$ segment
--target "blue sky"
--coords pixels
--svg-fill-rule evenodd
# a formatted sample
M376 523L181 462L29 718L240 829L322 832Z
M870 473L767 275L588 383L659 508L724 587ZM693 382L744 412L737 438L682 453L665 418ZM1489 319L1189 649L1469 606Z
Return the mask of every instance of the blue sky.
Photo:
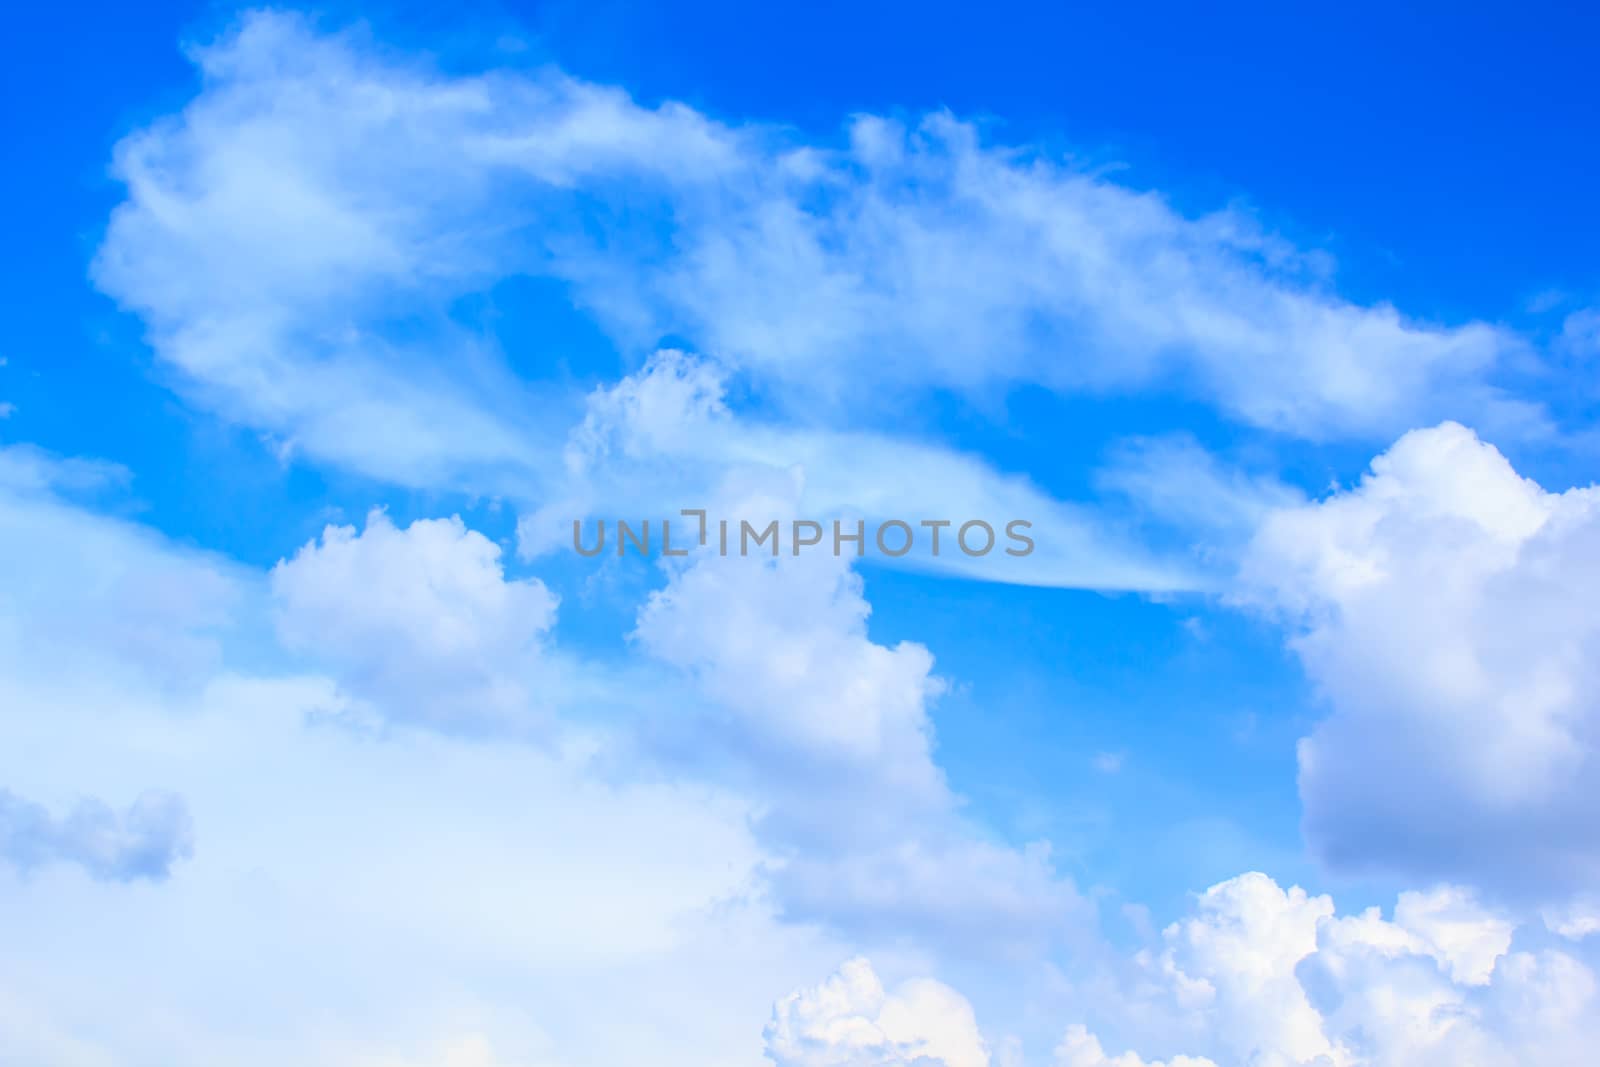
M466 3L249 11L199 4L16 13L4 42L8 313L0 318L0 663L0 905L31 930L0 971L0 1033L32 1063L595 1064L635 1059L787 1067L1141 1067L1575 1063L1592 1041L1600 856L1594 825L1600 636L1590 616L1600 539L1592 362L1600 356L1593 15L1579 11L1184 9L651 5ZM1029 518L1040 550L1025 559L585 560L564 547L572 517L654 519L696 505L751 517ZM208 967L257 964L231 994L204 987ZM297 993L284 988L305 953L325 976ZM102 973L106 992L81 1001L67 991ZM1530 1016L1530 989L1568 1014Z

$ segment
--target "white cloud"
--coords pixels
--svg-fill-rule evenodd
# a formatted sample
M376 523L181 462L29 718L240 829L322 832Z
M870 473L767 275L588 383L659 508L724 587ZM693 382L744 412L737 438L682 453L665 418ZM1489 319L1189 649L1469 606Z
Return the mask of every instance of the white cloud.
M1179 1055L1168 1061L1147 1061L1131 1051L1112 1057L1105 1052L1098 1038L1080 1024L1073 1024L1055 1050L1055 1067L1217 1067L1209 1059Z
M487 135L499 113L491 86L474 80L452 85L363 56L350 42L319 38L296 16L259 12L246 16L237 35L191 52L209 87L180 115L137 132L117 146L114 169L129 197L114 213L93 271L99 286L145 318L157 353L183 373L193 398L232 419L269 431L314 457L410 486L471 477L490 483L516 477L533 461L528 424L514 409L526 396L481 339L447 321L444 302L516 265L483 263L489 244L483 182L464 142ZM410 321L404 331L386 331L382 320L403 313Z
M57 456L29 444L15 444L0 447L0 488L19 494L32 494L94 490L126 482L130 473L121 466L103 461Z
M1571 313L1564 318L1559 343L1570 352L1581 357L1591 357L1600 353L1600 308L1584 308Z
M352 527L328 527L320 538L274 568L270 577L279 636L287 646L329 666L346 690L384 717L449 729L527 731L541 718L540 675L551 674L540 651L555 620L558 599L537 579L505 580L498 546L457 519L418 520L400 530L381 512L373 511L360 534Z
M191 50L205 88L181 113L134 132L117 147L114 171L127 187L94 265L98 285L146 320L153 345L199 403L280 437L309 456L406 485L455 485L533 496L554 467L561 435L545 416L567 400L516 378L491 339L451 318L452 302L514 276L556 277L637 358L674 333L816 414L880 402L884 388L989 390L1027 382L1063 390L1188 390L1253 425L1312 436L1391 431L1450 411L1525 429L1541 419L1485 384L1516 339L1485 323L1446 327L1411 322L1388 305L1358 306L1332 292L1318 263L1232 210L1186 218L1160 199L1026 149L981 144L975 127L938 113L909 128L873 116L853 120L842 144L806 144L775 128L724 124L677 103L643 108L620 91L549 72L450 75L381 50L358 33L324 34L296 15L255 12L217 41Z
M1297 887L1283 891L1266 876L1251 873L1213 887L1200 896L1194 916L1166 929L1167 948L1159 964L1176 1005L1190 1015L1191 1022L1213 1031L1232 1059L1245 1062L1272 1054L1285 1056L1294 1064L1328 1053L1332 1046L1321 1030L1321 1021L1295 977L1296 964L1316 949L1319 924L1334 913L1331 899L1310 896Z
M844 954L840 941L923 945L930 955L1049 956L1091 912L1043 845L998 843L965 813L935 760L929 706L942 687L926 647L872 641L861 579L839 560L690 560L639 613L636 641L689 682L643 694L671 738L578 733L549 716L566 681L550 647L556 600L538 580L507 581L496 546L455 519L331 529L264 578L64 504L55 494L99 475L12 450L0 458L0 697L0 777L37 801L0 804L7 841L114 872L145 838L143 817L83 820L110 848L82 849L50 814L86 773L98 795L131 796L135 779L169 783L194 805L207 845L160 893L102 884L67 864L0 880L0 912L20 917L0 968L0 1037L27 1056L146 1063L750 1064L761 1049L757 1007ZM1056 536L1016 581L1164 590L1198 585L1189 573L1119 548L1103 522L979 461L928 444L834 427L888 390L1156 390L1200 396L1241 422L1308 438L1387 432L1451 410L1524 431L1543 419L1488 384L1517 339L1481 322L1445 328L1339 298L1319 263L1231 212L1187 218L1159 199L1028 151L981 144L975 128L939 114L910 127L863 117L839 147L716 120L554 74L447 75L289 15L257 14L196 55L206 86L186 110L123 141L115 165L128 190L95 264L98 284L145 320L152 344L193 400L316 460L409 486L485 489L560 508L687 501L809 510L1040 516ZM1231 532L1267 516L1246 568L1253 595L1296 620L1299 649L1334 710L1301 752L1312 838L1336 861L1535 882L1600 872L1589 824L1594 567L1590 496L1543 494L1457 427L1406 437L1362 487L1309 507L1180 448L1149 447L1112 475L1137 496L1177 486L1172 522L1222 513ZM1575 953L1513 951L1510 924L1460 889L1403 895L1393 913L1337 918L1331 901L1249 875L1214 888L1150 950L1123 965L1139 979L1056 1050L1066 1067L1444 1067L1574 1063L1594 1045L1595 977ZM991 1059L969 1004L946 985L916 980L888 992L861 960L821 986L780 1001L765 1038L768 1057L792 1067L986 1067ZM710 358L662 355L587 405L518 379L490 339L456 320L452 306L505 277L556 277L635 360L676 332ZM243 678L222 668L236 618L270 597L281 640L328 676ZM353 711L439 729L362 736L316 720ZM545 746L485 745L461 732L538 730ZM254 965L225 984L213 976L241 957Z
M1374 908L1355 915L1337 916L1332 899L1278 886L1263 874L1246 874L1214 886L1198 897L1193 912L1165 929L1159 947L1137 951L1126 968L1075 981L1064 1010L1093 1015L1135 1049L1112 1054L1098 1031L1077 1020L1067 1025L1050 1062L1059 1067L1516 1067L1528 1063L1575 1067L1588 1062L1599 1031L1600 987L1590 966L1568 953L1511 951L1512 926L1458 888L1403 894L1390 920ZM859 959L820 988L781 1001L769 1034L769 1054L780 1066L921 1064L885 1039L875 1017L884 995L869 965ZM953 992L938 986L967 1049L1000 1048L977 1033L970 1007ZM926 1035L927 1027L910 1026L908 1034Z
M246 618L173 615L181 625L220 626L258 663L253 621L275 615L285 638L325 664L330 677L246 678L227 673L220 644L168 680L131 669L145 657L66 615L52 629L24 630L18 622L45 602L120 613L98 576L140 569L159 582L140 587L155 602L206 582L216 563L32 489L25 510L2 511L30 552L29 571L53 576L48 598L0 603L7 663L39 667L1 674L0 780L55 807L83 783L123 796L143 779L170 784L192 805L205 845L158 894L115 897L79 873L43 865L25 880L0 876L0 909L27 920L0 967L0 1021L9 1047L127 1064L428 1062L448 1054L547 1067L638 1061L741 1067L760 1054L760 1019L776 996L846 950L825 928L857 930L867 942L907 932L973 944L1034 945L1084 910L1041 852L991 844L961 818L926 745L926 696L937 688L926 649L881 646L868 639L859 581L842 562L821 557L822 570L729 575L708 567L683 575L641 623L641 640L695 677L701 709L659 684L638 704L693 723L684 738L713 747L741 738L767 750L719 785L639 763L646 741L555 721L542 746L491 745L451 730L391 731L381 738L323 725L357 706L406 722L484 687L483 664L518 680L545 670L555 601L538 583L507 581L494 545L452 519L399 527L375 513L363 531L335 527L267 576L223 567L231 604ZM243 953L255 960L252 975L220 988L203 977ZM66 566L84 546L95 548L96 569ZM47 666L67 656L93 666L68 673ZM92 960L98 982L86 996L80 977ZM700 729L720 714L737 717L727 730ZM273 1019L271 1035L253 1032L255 1018ZM764 690L770 715L747 698Z
M640 610L639 635L648 652L692 672L710 698L747 719L753 731L769 736L786 749L851 768L910 798L924 797L943 786L930 759L925 702L942 687L931 673L933 658L925 647L906 641L892 648L871 642L865 629L869 610L860 579L845 561L819 554L781 560L704 558L679 573Z
M584 753L485 744L429 731L410 731L379 742L347 730L307 727L307 716L338 698L320 679L261 680L223 677L197 697L177 699L126 686L111 706L82 684L6 686L8 714L0 723L0 777L29 780L35 792L89 776L112 792L136 776L169 783L187 798L201 832L195 855L155 892L97 883L66 868L40 868L23 880L0 867L0 907L13 918L0 974L0 1044L17 1051L30 1031L102 1045L104 1061L130 1066L437 1063L445 1054L492 1049L499 1067L599 1067L626 1062L743 1067L759 1059L762 1020L776 997L845 952L836 942L779 923L755 888L764 853L747 831L750 807L734 794L689 783L615 782ZM214 975L246 956L252 967L219 984ZM9 997L23 1004L13 1028L3 1009Z
M1100 752L1095 755L1091 762L1094 769L1103 774L1115 774L1121 771L1126 761L1126 753L1120 752Z
M111 660L119 673L179 686L220 660L222 641L245 594L240 569L215 555L176 548L137 524L89 512L66 502L60 494L99 489L123 480L127 472L108 463L54 457L24 445L0 449L0 665L10 675L72 675L101 669Z
M1083 921L1087 908L1072 886L1055 872L1044 844L1019 849L989 841L959 814L959 805L932 756L928 704L942 689L927 648L910 642L881 646L867 635L868 604L848 560L825 555L739 558L699 552L640 611L637 638L650 654L687 672L718 718L700 734L723 739L736 769L766 803L757 829L779 857L769 876L786 916L820 922L868 937L914 934L976 951L1038 955ZM761 504L735 505L787 508L780 490Z
M1105 466L1096 475L1097 485L1104 491L1119 494L1136 501L1142 514L1180 529L1198 551L1233 550L1251 535L1270 511L1304 502L1301 492L1271 477L1230 468L1188 436L1176 435L1162 438L1131 438L1118 443Z
M1360 484L1313 504L1276 511L1267 518L1249 551L1242 575L1247 597L1284 617L1294 631L1293 646L1330 707L1330 714L1300 746L1300 785L1309 839L1325 859L1344 869L1395 869L1419 877L1460 879L1547 898L1591 884L1600 873L1600 828L1591 817L1600 737L1599 626L1591 606L1600 594L1600 492L1588 488L1552 494L1518 475L1500 453L1457 424L1409 433L1378 459Z
M1430 892L1407 892L1400 895L1395 912L1395 923L1419 937L1433 955L1446 965L1452 980L1460 984L1480 985L1488 983L1496 962L1510 947L1514 927L1511 922L1485 912L1468 893L1442 886Z
M931 979L912 979L888 994L868 960L858 958L846 962L837 973L816 987L789 995L778 1003L766 1031L766 1055L779 1067L988 1067L990 1059L970 1005L959 993Z
M697 339L709 351L779 376L791 388L846 395L866 382L977 387L1027 381L1067 390L1152 387L1178 377L1243 421L1296 434L1363 432L1413 423L1444 401L1515 421L1526 416L1481 386L1482 377L1514 340L1483 324L1448 329L1412 323L1387 306L1360 307L1335 296L1309 258L1233 211L1186 219L1163 201L1026 150L982 145L976 127L937 113L910 128L872 116L856 119L846 149L816 148L749 161L756 175L731 193L690 200L674 236L686 254L668 261L654 289L614 279L604 302Z
M815 520L864 518L870 539L882 520L896 519L911 525L917 545L902 563L931 571L1017 584L1162 591L1193 590L1215 580L1186 560L1162 559L1142 549L1135 538L1096 510L1055 500L1022 477L1006 475L975 459L938 446L877 434L792 426L733 413L726 401L728 371L714 363L674 351L657 352L640 371L590 395L584 418L571 435L564 454L567 479L561 494L519 521L519 549L529 556L569 547L574 517L650 519L658 530L661 518L676 519L681 508L702 505L728 480L792 482L794 516ZM970 557L956 546L957 527L973 518L989 522L998 535L992 552ZM1024 557L1005 554L1017 545L1003 534L1013 519L1028 521L1033 547ZM746 517L759 527L776 515L770 512L725 512L733 522ZM937 555L925 519L954 523L943 531ZM676 522L678 548L696 520Z
M1531 973L1550 966L1562 970L1563 993L1589 1000L1587 968L1568 956L1556 961L1511 952L1514 924L1477 903L1470 891L1449 887L1401 894L1389 920L1376 907L1354 915L1337 916L1332 898L1280 887L1265 875L1252 872L1214 886L1199 896L1193 913L1164 930L1162 949L1140 953L1123 1002L1112 1002L1101 1011L1111 1026L1136 1041L1201 1055L1192 1062L1176 1054L1170 1063L1246 1064L1255 1067L1408 1067L1413 1064L1520 1064L1521 1029L1536 1024L1524 1006L1503 1012ZM1081 1027L1068 1035L1066 1064L1138 1066L1142 1059L1104 1057L1097 1038ZM1548 1037L1571 1053L1588 1033L1581 1014L1572 1014Z
M740 787L619 778L599 738L563 734L553 746L488 745L436 731L398 731L383 740L308 724L308 713L348 702L330 678L239 678L197 658L181 685L122 666L143 657L90 627L38 630L19 659L19 602L2 603L8 668L0 680L0 778L52 808L84 782L103 795L136 795L139 781L162 781L186 798L204 832L202 846L160 889L107 884L70 865L39 865L25 879L0 870L0 907L15 921L0 970L0 1037L35 1061L89 1064L404 1064L460 1061L473 1067L580 1067L628 1062L745 1067L762 1051L761 1017L777 1001L764 1042L770 1059L796 1067L986 1067L1012 1040L985 1041L970 1005L945 985L920 979L886 989L863 962L816 988L785 998L850 951L817 925L855 929L855 941L891 941L907 929L936 956L981 940L1037 943L1081 920L1081 908L1044 857L988 843L961 816L926 747L932 659L921 648L873 643L857 578L830 558L808 571L712 557L690 561L640 620L640 641L690 673L756 754ZM1153 946L1105 976L1091 952L1045 988L1086 991L1059 1026L1062 1065L1201 1067L1208 1062L1256 1067L1579 1067L1596 1041L1597 989L1591 966L1572 952L1518 950L1506 920L1455 888L1403 895L1393 912L1336 917L1332 902L1251 874L1213 888ZM334 537L327 589L363 590L365 601L321 606L359 664L372 604L386 604L402 644L415 638L401 594L417 573L433 575L445 600L421 615L500 619L516 630L543 598L507 590L492 546L449 521L399 530L380 518ZM100 576L146 566L181 590L219 565L41 494L1 512L60 602L102 611ZM1019 1013L1039 1011L1038 972L1019 967ZM102 552L93 572L59 565L87 544ZM220 985L210 976L246 954L252 971ZM72 673L36 668L65 658L96 666Z
M1547 928L1567 939L1577 941L1600 932L1600 895L1592 893L1580 893L1560 907L1548 907L1544 909L1543 916Z
M0 497L0 529L12 568L0 590L0 780L12 791L0 805L0 910L10 918L0 974L0 1047L29 1063L170 1067L177 1065L492 1063L497 1067L603 1067L622 1062L744 1067L760 1057L762 1020L776 997L846 953L836 941L780 922L761 891L760 870L771 857L751 836L752 803L728 789L625 773L598 733L561 732L547 746L493 745L439 731L395 731L382 738L320 724L352 701L331 678L236 676L227 664L272 658L230 628L226 643L209 636L221 622L253 633L268 616L267 576L224 565L42 493ZM295 608L322 611L335 674L371 662L370 642L439 644L428 670L460 664L464 689L476 681L462 645L524 634L553 607L542 590L504 581L489 543L446 520L398 530L379 518L360 535L345 530L309 549L324 599L292 599ZM182 851L188 816L171 800L152 796L121 815L74 801L83 792L133 798L150 781L172 789L193 813L198 847L160 887L141 884ZM217 643L206 656L167 657L162 672L148 669L156 638L184 646L191 626ZM239 623L197 593L223 582ZM120 642L121 618L154 631L145 644ZM125 600L120 575L141 574L138 596Z

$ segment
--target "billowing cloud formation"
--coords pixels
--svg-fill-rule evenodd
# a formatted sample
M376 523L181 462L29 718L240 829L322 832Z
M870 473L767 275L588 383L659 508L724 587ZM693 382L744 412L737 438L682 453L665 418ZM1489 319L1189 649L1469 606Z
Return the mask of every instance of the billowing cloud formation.
M823 922L864 936L922 934L975 949L1032 954L1047 951L1083 914L1085 907L1070 883L1056 874L1044 844L1018 849L990 841L958 813L959 804L932 758L928 703L942 688L927 648L912 642L883 646L867 635L868 604L848 560L825 555L722 558L707 551L680 568L640 612L637 636L650 654L687 672L718 718L703 734L718 738L768 806L757 827L780 858L769 875L780 903L791 918ZM744 494L729 510L788 507L780 490L766 497Z
M1310 1067L1411 1067L1471 1064L1475 1067L1505 1067L1528 1062L1574 1064L1594 1035L1590 1011L1596 995L1595 977L1581 961L1558 952L1511 952L1513 925L1477 904L1471 894L1454 888L1402 895L1389 920L1373 909L1352 916L1337 916L1331 899L1280 888L1265 876L1252 873L1215 886L1200 897L1194 915L1167 928L1165 949L1146 963L1154 995L1178 1023L1168 1041L1180 1041L1218 1063ZM1540 1004L1540 988L1551 998Z
M1376 909L1339 917L1330 898L1280 887L1264 874L1246 874L1213 887L1198 897L1193 913L1165 929L1160 947L1138 953L1119 985L1084 984L1100 1000L1092 1009L1140 1051L1107 1052L1108 1042L1082 1023L1071 1023L1054 1051L1053 1067L1515 1067L1529 1063L1574 1067L1587 1062L1600 1030L1600 987L1590 966L1568 953L1514 951L1512 925L1457 888L1403 894L1388 920ZM896 1031L882 1024L889 1002L865 961L855 961L822 987L781 1001L768 1034L768 1054L781 1066L876 1067L880 1064L951 1065L989 1063L983 1040L970 1024L971 1009L957 994L938 984L925 1000L944 1005L936 1012L917 1012L895 1004ZM951 1046L935 1046L930 1017L950 1020Z
M1549 895L1594 885L1600 874L1600 825L1592 816L1600 778L1600 617L1592 610L1600 591L1600 491L1585 488L1554 494L1519 476L1500 453L1460 425L1447 424L1403 436L1357 486L1310 505L1279 510L1267 518L1249 550L1244 575L1249 597L1286 617L1295 632L1293 645L1332 711L1300 748L1300 784L1309 839L1328 861L1345 869L1395 869L1424 878L1448 877Z
M1155 964L1169 1000L1189 1028L1219 1062L1307 1064L1397 1063L1389 1046L1365 1051L1388 1058L1362 1060L1368 1027L1378 1024L1394 1027L1393 1041L1420 1041L1412 1031L1437 1026L1433 1007L1401 1004L1387 1020L1373 1010L1385 1007L1386 983L1398 980L1386 970L1394 960L1395 971L1426 976L1430 995L1464 1006L1478 987L1488 986L1497 963L1511 945L1513 924L1479 907L1469 893L1452 889L1402 895L1389 922L1375 908L1354 917L1336 917L1330 897L1311 897L1299 888L1283 890L1265 876L1252 873L1215 886L1200 897L1195 914L1165 931L1166 948ZM1365 988L1363 982L1380 983L1380 988Z
M165 791L146 791L121 814L97 799L83 799L59 819L42 806L0 789L0 858L24 873L56 862L78 865L95 879L106 881L165 880L177 862L190 856L193 850L191 818L181 797Z
M505 580L498 546L457 519L419 520L403 530L375 510L360 534L352 527L327 527L322 537L273 569L271 577L279 635L286 645L329 665L347 691L387 718L453 729L526 729L535 719L541 644L555 620L557 599L538 579Z
M988 1067L990 1059L970 1005L950 987L928 979L911 980L889 994L866 959L853 959L818 987L793 994L779 1002L766 1032L766 1055L779 1067Z
M649 651L694 673L708 696L741 716L751 733L789 751L848 771L853 776L916 801L943 788L930 756L925 701L941 687L931 674L933 659L925 647L906 641L892 648L872 642L866 634L867 605L860 580L846 562L821 554L772 560L705 557L681 573L641 611L639 632Z
M398 528L381 518L313 544L307 569L340 604L294 595L277 606L326 613L321 631L298 615L299 633L324 641L327 674L239 673L232 630L213 648L213 629L236 611L240 630L267 635L271 579L50 495L48 486L80 485L96 467L0 451L0 487L0 512L0 872L0 914L8 917L0 968L0 1060L53 1067L279 1067L286 1063L331 1067L608 1067L620 1063L736 1067L759 1062L762 1026L776 997L831 967L849 948L778 920L752 885L767 854L752 840L748 799L694 780L640 780L597 765L592 737L561 745L491 744L453 728L390 730L381 737L311 724L315 714L365 700L400 719L419 712L371 650L386 640L420 658L416 697L455 668L463 692L483 683L468 648L547 626L551 603L538 589L504 581L490 543L447 520ZM279 663L264 642L239 658ZM187 859L187 810L194 812L196 848ZM135 800L147 781L172 789ZM506 671L523 664L506 650L496 661ZM114 808L72 797L120 797Z

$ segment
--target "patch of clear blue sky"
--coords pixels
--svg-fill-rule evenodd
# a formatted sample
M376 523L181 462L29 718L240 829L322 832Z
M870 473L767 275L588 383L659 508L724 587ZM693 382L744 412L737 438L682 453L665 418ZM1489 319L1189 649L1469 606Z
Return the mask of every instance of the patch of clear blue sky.
M827 139L853 111L914 115L935 107L990 121L999 139L1043 143L1094 162L1127 164L1118 180L1165 193L1183 211L1200 212L1242 199L1293 240L1334 253L1342 293L1448 323L1482 317L1544 337L1568 309L1600 297L1597 105L1593 60L1600 15L1582 5L1516 6L1345 4L1308 12L1294 5L1244 4L1223 12L1188 5L636 4L604 0L527 5L469 2L321 6L330 23L365 15L381 39L434 52L445 66L555 62L578 76L624 85L645 101L678 98L721 118L780 122ZM1314 712L1277 635L1224 609L959 582L868 568L875 638L923 640L959 687L938 704L941 760L977 813L1007 837L1053 837L1069 870L1163 907L1179 893L1255 865L1287 878L1310 876L1298 844L1292 749ZM256 436L184 406L140 341L140 327L90 288L85 269L120 190L105 176L110 146L123 132L182 105L197 85L177 43L225 24L230 8L195 3L12 6L0 42L7 158L0 180L7 218L0 268L7 314L0 316L0 399L18 406L0 437L119 461L135 473L131 489L105 502L178 538L266 566L335 518L351 522L379 503L401 519L460 510L494 536L509 536L511 516L448 495L402 494L329 470L281 462ZM1117 434L1183 427L1223 450L1252 443L1202 408L1170 401L1070 402L1025 392L1006 399L1003 422L954 401L906 414L920 430L977 450L1069 497L1086 495L1093 459ZM510 282L459 313L491 325L513 363L555 335L565 362L549 374L582 384L615 376L643 353L620 353L543 283ZM651 573L594 585L565 564L553 578L566 597L565 639L614 651ZM1279 461L1309 489L1355 473L1381 441L1285 451ZM1519 465L1557 486L1593 475L1586 456L1511 452ZM1094 770L1096 752L1124 754L1116 774Z

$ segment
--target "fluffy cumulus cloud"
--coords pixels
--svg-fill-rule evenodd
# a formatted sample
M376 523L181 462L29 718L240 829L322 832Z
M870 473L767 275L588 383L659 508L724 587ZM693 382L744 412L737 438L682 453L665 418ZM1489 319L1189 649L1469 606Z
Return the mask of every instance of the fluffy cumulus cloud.
M708 695L739 717L753 737L818 761L830 770L841 768L875 788L893 790L913 803L942 789L943 782L932 764L926 702L942 685L932 674L933 658L925 647L905 641L891 648L874 642L867 635L868 604L863 596L861 579L846 562L822 553L791 559L703 558L679 574L640 611L639 636L648 651L691 672Z
M1055 1051L1055 1067L1217 1067L1212 1061L1203 1057L1178 1055L1167 1061L1147 1061L1134 1052L1125 1052L1114 1056L1107 1053L1098 1038L1081 1024L1072 1024Z
M0 772L27 801L7 799L0 905L30 920L0 966L0 1034L37 1062L411 1063L450 1056L512 1065L652 1061L741 1066L760 1056L761 1020L777 997L845 953L838 930L867 945L915 935L965 954L984 948L1045 951L1086 909L1043 851L997 844L963 816L932 756L928 703L942 688L926 648L873 642L861 583L844 559L804 557L795 568L717 557L688 560L639 615L640 649L685 680L658 679L632 701L640 736L608 738L569 728L560 701L545 744L486 743L473 723L486 707L519 716L550 667L554 598L539 582L506 578L497 546L455 519L399 525L375 512L362 529L335 527L266 574L231 568L63 500L52 491L92 469L20 456L0 518L50 589L17 579L0 605L9 671L1 677ZM108 640L103 627L21 625L51 603L115 618L138 607L110 577L141 571L170 596L171 640L211 642L174 678L137 669L149 646ZM157 895L112 895L106 879L154 872L155 845L179 842L179 806L143 800L124 816L56 802L78 786L123 793L139 778L172 783L205 829L205 843ZM273 619L307 676L259 677L229 670L229 609ZM203 989L211 947L250 952L269 976L316 944L319 981ZM684 743L726 760L636 767L652 742L643 725L675 683L692 699L668 702ZM355 710L439 729L386 731L382 738L323 726L326 714ZM103 996L84 999L75 977L94 959ZM628 1027L590 1008L608 997L630 1006ZM135 988L154 1013L133 1017L115 1003ZM277 1020L267 1041L242 1021L265 1009ZM228 595L220 606L193 594L213 584ZM86 908L105 919L89 931L77 927ZM90 547L95 568L69 565ZM893 1009L880 1022L899 1035Z
M933 758L929 703L943 688L927 648L912 642L879 645L866 632L870 607L848 559L822 554L768 558L717 555L708 548L680 567L640 611L636 637L649 654L685 672L710 708L714 726L702 733L722 739L737 773L756 785L767 806L757 825L777 856L770 876L779 901L792 918L822 921L869 937L910 933L1029 954L1045 950L1084 915L1084 904L1070 884L1054 872L1046 845L1017 848L992 841L960 815L959 803ZM739 497L727 510L735 515L753 507L785 507L780 495Z
M1337 916L1331 898L1311 896L1297 887L1283 890L1264 875L1252 873L1215 886L1199 897L1194 915L1167 928L1164 948L1149 967L1187 1037L1219 1062L1286 1065L1403 1064L1425 1054L1449 1063L1447 1033L1458 1019L1466 1026L1512 943L1514 924L1480 906L1470 892L1446 887L1427 893L1402 893L1388 921L1375 908L1353 916Z
M766 1055L779 1067L988 1067L990 1058L969 1002L949 987L929 979L914 979L888 993L869 962L860 958L846 962L837 973L816 987L789 995L778 1003L766 1031Z
M1346 869L1389 869L1423 877L1477 880L1508 891L1551 894L1592 886L1600 873L1600 827L1592 817L1600 754L1600 623L1591 607L1600 591L1600 493L1591 488L1552 493L1518 475L1501 453L1458 424L1409 433L1378 459L1362 482L1316 503L1277 510L1265 520L1249 551L1243 574L1249 597L1284 617L1294 629L1293 645L1331 711L1300 748L1300 785L1309 839L1327 860Z
M174 1064L568 1067L636 1062L744 1067L760 1058L762 1024L777 996L830 967L847 949L812 930L782 924L759 887L766 851L750 834L751 799L688 777L620 776L590 736L561 735L559 745L491 744L455 729L391 730L380 736L327 726L321 714L363 701L399 719L419 713L418 696L482 687L479 653L493 650L502 669L550 626L553 603L541 586L504 579L492 544L449 519L398 527L375 515L362 532L337 530L307 548L289 583L315 580L321 589L279 589L270 574L227 565L53 494L93 468L15 454L0 501L0 591L0 912L10 917L0 972L0 1060L57 1067L169 1067ZM290 611L324 671L257 675L239 665L280 662L227 627L230 611L248 615L251 635L276 611ZM403 679L373 649L388 642L422 661ZM115 809L84 794L133 800ZM156 630L136 642L124 627ZM140 792L153 781L174 792Z
M1594 1034L1589 1013L1596 993L1593 973L1582 961L1559 952L1513 952L1513 923L1480 905L1468 891L1450 888L1403 894L1387 920L1376 908L1352 915L1337 915L1331 899L1279 887L1265 876L1252 873L1214 887L1199 897L1194 914L1164 931L1165 948L1145 959L1151 998L1172 1010L1177 1025L1167 1040L1181 1042L1217 1063L1293 1067L1403 1067L1453 1064L1486 1067L1524 1063L1531 1048L1546 1050L1535 1062L1578 1064ZM1552 999L1539 1006L1528 998L1543 984Z
M183 798L163 791L149 791L142 794L121 814L97 799L81 800L59 819L40 805L0 789L0 857L24 873L56 862L80 865L93 878L110 881L165 880L176 863L192 854L192 823Z
M327 527L322 536L273 569L271 580L279 636L287 646L329 666L349 693L382 717L448 729L517 731L537 724L543 643L556 618L557 598L537 579L506 580L498 546L457 519L419 520L401 530L382 512L371 513L362 532L352 527Z
M1126 1041L1114 1042L1081 1021L1069 1022L1049 1057L1010 1053L1007 1061L1070 1067L1513 1067L1530 1062L1575 1067L1588 1061L1596 1037L1600 989L1590 963L1560 950L1520 951L1513 949L1513 923L1481 906L1469 891L1449 887L1402 895L1388 919L1377 908L1339 916L1330 898L1281 887L1263 874L1246 874L1215 886L1198 896L1192 913L1167 927L1158 944L1138 952L1114 980L1086 981L1066 1010L1094 1015ZM993 1062L967 1002L951 989L931 982L922 997L886 995L867 963L857 960L823 985L781 1001L768 1031L768 1055L780 1065L870 1067L885 1064L943 1067L965 1062L984 1067ZM916 1001L940 1005L936 1010L914 1011Z

